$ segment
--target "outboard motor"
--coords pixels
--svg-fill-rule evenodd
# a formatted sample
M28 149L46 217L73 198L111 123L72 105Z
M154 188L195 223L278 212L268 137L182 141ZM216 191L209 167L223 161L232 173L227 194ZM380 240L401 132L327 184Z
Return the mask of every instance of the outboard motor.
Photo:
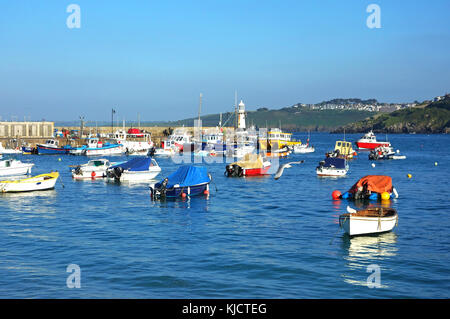
M168 178L165 178L161 184L159 188L153 188L152 186L150 187L151 193L151 198L153 199L164 198L166 197L166 193L168 182L169 181Z
M74 171L76 175L81 175L82 171L81 172L81 167L79 164L75 169Z
M107 176L111 178L115 178L116 180L120 180L121 174L122 176L123 168L121 167L115 167L112 169L107 171Z
M231 165L231 164L226 166L226 170L225 174L229 177L242 177L243 175L243 168L236 164Z

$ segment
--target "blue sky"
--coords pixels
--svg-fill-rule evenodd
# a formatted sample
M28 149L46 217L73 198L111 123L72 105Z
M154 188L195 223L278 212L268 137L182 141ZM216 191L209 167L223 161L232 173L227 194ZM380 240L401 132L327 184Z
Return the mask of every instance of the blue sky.
M108 120L113 106L120 120L135 121L139 112L142 120L175 120L197 115L199 94L203 93L202 114L232 111L235 89L251 111L259 107L278 108L299 103L315 103L332 98L347 97L374 98L384 102L397 102L429 99L450 90L450 1L403 1L399 0L379 1L299 1L222 1L208 0L172 1L28 0L0 0L0 117L10 120L13 115L19 119L76 120L81 114L88 120ZM68 29L66 7L73 2L81 7L81 29ZM373 2L381 7L381 29L368 29L366 7Z

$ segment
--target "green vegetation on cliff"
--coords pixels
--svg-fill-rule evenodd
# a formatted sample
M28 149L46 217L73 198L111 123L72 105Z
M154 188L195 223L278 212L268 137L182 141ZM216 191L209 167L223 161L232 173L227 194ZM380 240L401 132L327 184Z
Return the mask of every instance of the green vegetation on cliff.
M365 132L372 129L376 132L399 133L450 133L450 95L447 95L444 99L424 105L412 108L404 109L387 114L379 114L371 117L365 120L343 126L333 132L339 133L344 130L349 133L356 133Z
M352 110L313 110L308 108L296 107L288 107L276 110L270 110L266 108L261 108L256 111L251 111L247 112L247 125L254 125L258 127L279 127L281 123L282 129L293 131L297 130L302 131L310 130L315 131L329 131L350 123L362 120L374 114L373 112ZM220 118L220 114L206 115L201 117L203 126L217 126ZM158 125L169 126L193 126L195 118L185 120L157 123ZM229 112L222 114L222 124L225 126L234 126L234 113Z

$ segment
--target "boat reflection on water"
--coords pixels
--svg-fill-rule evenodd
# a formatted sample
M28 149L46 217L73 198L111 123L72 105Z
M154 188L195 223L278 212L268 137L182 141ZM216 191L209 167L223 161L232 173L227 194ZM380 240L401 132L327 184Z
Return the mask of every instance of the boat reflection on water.
M56 213L55 204L56 204L57 192L54 188L50 190L38 191L30 192L8 193L1 193L0 197L3 204L13 211L24 213Z
M347 262L346 265L349 271L342 275L345 282L354 285L367 286L367 277L371 274L367 272L367 267L372 264L379 265L381 268L384 259L388 259L396 256L398 249L396 245L397 241L397 236L394 232L382 233L384 234L363 236L350 237L346 234L343 235L342 240L342 247L345 252L344 258ZM389 288L385 283L381 282L381 288Z
M156 201L151 199L150 193L149 195L150 207L156 207L166 209L194 209L198 211L209 211L209 208L211 195L207 195L193 196L192 197L188 196L184 198L169 198L161 199Z

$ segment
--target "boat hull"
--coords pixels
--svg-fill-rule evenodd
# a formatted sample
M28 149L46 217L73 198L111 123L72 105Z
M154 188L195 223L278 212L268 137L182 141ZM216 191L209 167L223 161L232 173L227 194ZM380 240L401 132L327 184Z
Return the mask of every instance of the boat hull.
M37 145L37 151L39 155L61 155L68 154L70 150L66 148L55 148L39 145Z
M348 169L342 169L328 168L322 167L324 168L317 168L316 170L316 174L319 176L327 177L325 176L334 177L338 177L347 175Z
M11 176L26 175L31 174L32 166L33 168L34 164L21 164L20 166L14 167L4 167L0 168L0 177Z
M181 187L175 187L166 190L166 197L170 198L174 198L181 197L183 192L184 193L189 197L194 196L203 195L205 191L209 191L209 186L210 182L191 186ZM155 188L151 187L152 197L153 195L154 189Z
M18 192L22 192L39 191L53 189L55 186L56 182L59 177L59 173L53 173L49 174L40 175L35 177L17 181L6 181L0 182L0 191L3 193Z
M268 170L270 169L270 165L262 168L243 169L243 176L256 176L267 175Z
M104 156L121 155L125 152L124 151L122 146L116 146L112 147L92 148L88 148L83 151L83 154L87 156Z
M390 146L390 143L376 142L358 142L360 141L356 142L356 147L357 145L358 149L363 149L372 150L381 146L387 147Z
M398 221L398 216L396 213L394 216L384 217L380 217L346 216L339 216L339 224L348 235L352 236L373 234L387 232L392 230L396 225Z

